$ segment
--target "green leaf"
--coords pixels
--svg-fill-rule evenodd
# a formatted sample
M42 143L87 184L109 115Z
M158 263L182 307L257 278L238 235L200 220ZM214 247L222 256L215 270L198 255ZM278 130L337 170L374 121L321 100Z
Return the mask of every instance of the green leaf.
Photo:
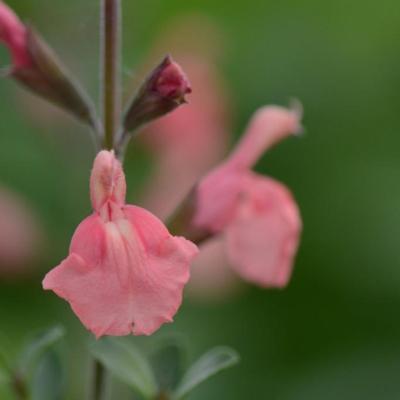
M176 336L169 336L161 339L157 344L155 349L151 355L150 358L152 366L158 385L159 390L163 392L173 390L177 385L182 376L186 362L186 347L182 337Z
M91 348L92 355L105 366L114 376L130 386L146 398L153 398L157 392L157 386L153 372L148 362L136 347L132 343L128 343L120 339L105 338L94 343Z
M11 390L11 385L7 381L4 385L1 381L0 384L0 399L3 400L15 400L15 396L13 392Z
M12 346L7 337L0 332L0 371L1 373L3 370L3 374L7 373L9 376L11 372L11 365L12 365L10 361L11 357L10 356L9 351Z
M10 374L4 369L0 369L0 387L3 384L8 383L10 379Z
M178 400L183 398L191 391L200 384L221 371L233 366L239 362L239 356L236 351L228 347L219 346L210 350L202 356L188 369L178 387L173 394L173 399Z
M36 336L31 340L28 343L23 350L19 359L18 368L19 373L25 376L34 368L35 363L37 363L40 358L50 347L64 336L65 332L63 327L59 326L54 326L56 327L51 328L43 333Z
M42 358L37 367L34 374L31 385L31 400L61 400L63 397L63 370L61 362L56 352L52 351L48 351Z
M0 349L0 374L4 374L3 375L10 372L10 367L6 357Z

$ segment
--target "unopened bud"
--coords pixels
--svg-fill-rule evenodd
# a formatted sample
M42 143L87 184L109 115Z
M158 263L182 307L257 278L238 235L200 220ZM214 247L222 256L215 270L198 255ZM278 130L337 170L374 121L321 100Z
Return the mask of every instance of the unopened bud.
M6 45L11 53L12 65L5 76L10 76L35 93L65 109L80 119L96 128L97 123L94 115L93 106L81 88L70 75L51 49L37 33L22 22L10 7L0 0L0 41Z
M81 88L71 76L50 47L47 44L32 28L27 27L27 46L32 65L22 68L14 68L11 72L12 76L20 83L36 94L41 96L51 102L68 111L74 115L79 119L90 124L91 126L96 127L96 119L94 115L94 108L91 102Z
M183 70L177 63L172 61L168 56L164 61L161 67L157 73L155 77L156 79L154 83L153 90L159 93L163 97L180 102L184 102L184 95L191 93L191 89L190 84Z
M9 8L6 4L0 1L0 41L6 45L10 51L13 65L12 70L31 66L32 62L27 47L27 30L25 26L16 15L13 10Z
M132 131L144 124L167 114L186 102L185 95L191 93L191 88L188 79L180 66L168 55L153 71L147 79L142 84L127 110L124 121L124 126L126 131Z

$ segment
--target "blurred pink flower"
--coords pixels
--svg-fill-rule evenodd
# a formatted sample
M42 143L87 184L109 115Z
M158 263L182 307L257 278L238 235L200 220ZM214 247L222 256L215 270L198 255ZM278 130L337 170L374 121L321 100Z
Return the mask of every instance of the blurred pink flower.
M214 234L223 233L229 259L237 273L245 279L262 286L273 287L284 287L290 278L293 261L298 245L301 228L301 221L297 206L288 189L274 180L255 173L250 170L264 151L290 134L298 133L301 128L298 111L271 106L260 109L253 117L245 134L227 161L203 178L197 188L195 204L196 210L193 220L193 226Z
M143 204L163 220L170 215L197 180L220 160L225 152L228 141L228 134L227 101L216 71L212 64L195 57L182 55L179 60L183 68L189 76L193 89L189 104L183 106L167 116L151 124L142 137L153 152L155 160L155 170L150 180L151 184L145 189Z
M91 197L94 213L83 221L78 227L72 239L69 256L58 266L47 274L43 282L43 287L51 290L69 302L72 308L84 325L98 337L103 335L152 334L165 322L171 322L181 303L183 288L189 278L189 263L197 253L196 246L183 238L171 236L165 226L152 214L141 208L125 204L126 183L121 165L112 152L102 151L96 157L91 177Z
M20 196L2 186L0 189L0 277L11 278L22 275L26 275L32 265L33 265L42 241L43 233L38 221L30 207Z
M28 51L27 42L27 30L25 26L16 15L13 10L8 7L5 3L0 0L0 39L10 50L13 62L13 67L16 69L30 67L32 63L32 61Z
M231 124L231 101L222 75L217 66L226 46L222 44L222 36L217 26L207 17L195 14L182 16L173 20L168 28L164 30L154 52L154 59L158 59L167 48L179 62L189 77L193 91L190 96L189 103L151 124L141 136L151 152L154 159L154 169L144 192L142 203L163 220L168 218L199 179L218 163L226 154L230 140ZM189 296L202 301L221 300L236 291L238 279L228 264L221 240L202 245L201 251L194 261L191 271L191 278L187 287Z

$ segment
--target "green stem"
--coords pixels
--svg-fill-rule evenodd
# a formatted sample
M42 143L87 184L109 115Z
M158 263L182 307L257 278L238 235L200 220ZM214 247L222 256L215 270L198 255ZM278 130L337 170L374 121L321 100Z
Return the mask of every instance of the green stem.
M102 106L104 137L103 138L103 147L110 150L114 148L114 140L118 128L120 115L120 28L121 6L120 0L101 0L102 13L101 24L102 71ZM94 361L93 379L91 391L89 395L91 400L104 400L106 389L106 370L99 361Z
M91 392L89 396L90 400L104 400L106 389L106 371L102 364L99 361L95 360L93 364L93 370L92 385Z
M102 79L103 99L103 108L104 148L112 150L114 147L114 139L118 125L120 113L120 54L120 23L121 5L120 0L102 0L102 29L101 40L103 64Z
M20 400L28 400L29 398L28 391L25 383L21 376L17 375L14 375L12 379L12 386L17 399Z
M155 400L169 400L169 396L164 392L159 393L156 397Z

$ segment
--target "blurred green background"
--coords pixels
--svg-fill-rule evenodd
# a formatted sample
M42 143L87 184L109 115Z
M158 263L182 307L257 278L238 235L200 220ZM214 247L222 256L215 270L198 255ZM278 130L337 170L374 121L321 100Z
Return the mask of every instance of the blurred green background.
M327 1L311 0L255 1L194 0L190 1L124 0L124 67L129 70L140 64L165 25L178 16L198 11L212 19L224 35L224 50L220 67L228 84L234 106L234 135L239 136L252 112L261 105L269 103L286 104L292 95L300 99L304 105L306 134L299 140L288 140L269 152L256 168L286 183L292 190L299 204L304 222L304 231L292 281L285 291L267 291L248 286L239 296L217 303L203 304L186 299L172 326L164 327L161 332L177 331L186 336L192 358L216 344L231 345L242 355L241 365L215 378L194 392L190 399L267 399L271 400L334 399L397 399L400 395L400 267L399 239L400 235L400 133L399 120L400 98L400 3L396 1L345 0ZM24 196L36 211L45 230L44 248L30 277L0 280L0 339L11 352L16 351L29 332L60 322L68 327L67 346L65 350L69 399L82 399L89 362L85 349L88 336L65 302L41 290L42 275L66 256L71 235L78 223L89 213L88 176L94 153L85 130L66 116L56 114L49 106L50 121L43 122L32 109L33 98L11 81L1 80L0 85L0 183ZM98 30L98 0L8 0L9 4L26 20L33 22L93 94L97 94ZM149 166L145 155L128 160L126 171L133 201ZM7 52L1 48L1 64L8 64Z

